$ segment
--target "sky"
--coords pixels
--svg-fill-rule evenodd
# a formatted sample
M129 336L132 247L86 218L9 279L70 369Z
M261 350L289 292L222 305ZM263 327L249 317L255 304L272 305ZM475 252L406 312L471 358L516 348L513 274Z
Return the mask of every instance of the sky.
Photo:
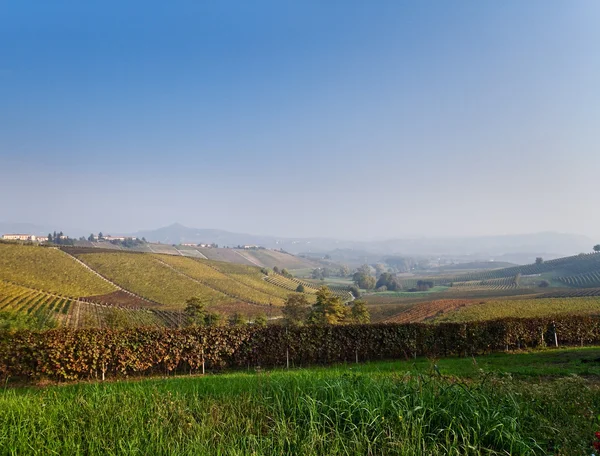
M324 236L348 239L376 239L409 236L459 236L561 231L600 237L600 212L597 205L600 151L600 1L478 1L261 1L125 2L0 0L0 222L30 222L123 234L178 222L188 226L284 236Z

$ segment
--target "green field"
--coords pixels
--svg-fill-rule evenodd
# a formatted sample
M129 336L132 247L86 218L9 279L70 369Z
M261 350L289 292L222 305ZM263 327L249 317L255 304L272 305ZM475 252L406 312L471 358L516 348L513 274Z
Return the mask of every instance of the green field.
M571 455L591 454L591 443L599 426L600 392L598 385L600 348L550 350L525 354L499 354L476 358L387 362L285 371L234 373L215 376L161 379L33 388L5 389L0 392L0 445L4 454L107 454L271 455L275 454L330 455L376 454L385 455L546 455L550 454Z
M42 247L0 243L0 279L27 287L72 297L99 295L114 292L116 288L83 267L67 254L57 249Z
M398 291L391 291L379 292L371 295L377 296L399 298L417 298L421 297L428 296L434 293L439 293L450 289L449 287L443 286L435 286L427 291L418 292ZM370 293L364 296L370 296Z

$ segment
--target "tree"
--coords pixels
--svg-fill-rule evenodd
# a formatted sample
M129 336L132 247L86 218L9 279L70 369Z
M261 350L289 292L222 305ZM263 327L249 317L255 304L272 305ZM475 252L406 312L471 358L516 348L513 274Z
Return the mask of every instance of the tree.
M543 263L544 261L542 257L537 257L535 261L535 264L539 265Z
M299 284L297 288L296 287L296 292L300 293L304 293L305 292L305 288L303 284Z
M322 269L320 268L314 268L311 274L312 279L319 280L323 280L324 278L324 277L322 273Z
M52 233L49 233L48 236L48 242L51 243L53 242L53 237Z
M284 267L281 271L281 275L282 275L287 278L291 278L293 277L291 273L285 268Z
M550 286L550 282L546 280L542 280L539 285L539 287L541 287L545 288Z
M100 240L104 239L103 233L101 232L99 232L98 236L98 240Z
M400 283L396 277L392 274L387 272L383 272L379 277L375 286L378 290L381 287L386 287L387 290L394 291L400 290L402 287Z
M89 235L87 239L88 241L93 242L95 238L94 239L94 235L93 233Z
M205 318L205 324L208 326L220 326L224 325L225 321L223 317L223 315L218 312L208 312Z
M356 285L360 288L368 290L375 288L376 283L376 279L369 275L362 273L358 272L354 274L353 279Z
M267 315L265 313L261 313L257 315L254 320L254 324L259 327L264 327L267 325L268 321Z
M341 265L339 271L339 276L342 277L347 277L350 273L350 269L345 265Z
M192 297L186 300L186 306L184 312L188 318L189 324L193 326L203 326L207 324L207 316L206 303L198 297Z
M282 311L285 323L289 326L301 326L305 321L309 312L309 304L305 296L306 295L290 294L286 300Z
M317 293L317 301L312 307L310 314L307 321L312 324L336 324L343 323L348 314L348 310L343 304L341 298L332 294L328 287L322 286Z
M247 324L248 322L247 318L242 314L238 312L235 312L230 318L229 323L230 321L230 325L235 326L242 326Z
M429 289L434 287L434 282L432 281L417 280L417 290L420 291L428 291Z
M273 272L276 273L280 273L280 269L276 266L273 267Z
M365 324L370 323L370 315L366 305L365 301L357 299L353 303L351 310L351 314L353 322Z
M361 274L367 275L371 275L371 269L369 265L367 264L363 264L362 266L357 269L357 272Z
M359 298L360 296L360 289L355 285L354 285L349 288L350 293L356 298Z
M600 244L598 244L594 246L593 249L596 252L600 252Z
M387 269L385 265L380 263L374 265L375 269L376 275L377 278L381 276Z

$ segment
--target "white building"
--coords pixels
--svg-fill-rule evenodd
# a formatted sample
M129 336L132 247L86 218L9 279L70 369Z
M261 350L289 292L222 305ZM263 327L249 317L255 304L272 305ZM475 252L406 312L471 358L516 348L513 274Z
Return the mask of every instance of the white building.
M9 240L30 241L36 241L36 238L37 239L35 235L25 234L4 234L2 237L3 240Z

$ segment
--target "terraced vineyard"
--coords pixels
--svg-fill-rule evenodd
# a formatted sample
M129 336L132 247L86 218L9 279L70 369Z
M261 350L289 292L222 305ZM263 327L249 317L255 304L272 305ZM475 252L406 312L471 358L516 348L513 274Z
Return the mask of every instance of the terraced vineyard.
M466 289L475 290L479 289L500 290L508 290L518 288L517 283L514 277L508 277L504 278L481 280L470 281L462 282L453 282L450 290L462 290Z
M589 254L583 254L546 261L539 264L532 264L472 273L459 275L454 276L454 281L467 281L484 280L514 277L519 273L523 276L540 274L560 271L562 276L568 276L586 273L591 271L600 270L600 253L591 253Z
M262 291L252 287L222 272L207 262L197 261L184 257L164 256L154 256L159 261L168 265L187 277L236 299L253 304L282 306L284 303L284 299L276 294L269 292L278 289L272 285L268 291L266 288ZM260 283L261 279L257 280L253 281ZM248 283L252 282L251 278Z
M0 244L0 279L27 287L63 295L74 297L97 295L109 293L116 291L115 287L81 266L72 258L64 252L54 248L12 244Z
M145 298L173 309L183 309L186 300L193 296L197 296L213 305L220 303L230 302L236 300L220 292L193 280L179 273L156 259L153 255L137 253L114 252L116 253L87 253L78 255L78 258L91 267L120 286Z
M462 307L456 310L443 313L435 318L433 322L461 322L483 320L487 320L510 317L525 318L543 317L565 315L600 315L600 297L580 297L582 298L508 299L503 299L484 301L473 305Z
M268 294L284 300L290 295L294 293L296 288L292 290L287 286L283 286L272 283L268 281L268 276L266 276L256 267L239 264L210 261L210 266L223 273L226 274L234 280L242 283L254 289ZM310 294L310 291L306 290L307 298L310 303L313 298Z
M600 287L600 270L593 271L569 276L559 277L555 279L569 286L585 288L593 288Z
M168 326L181 323L183 317L180 313L187 299L193 296L199 297L224 316L240 313L252 318L264 313L271 318L278 318L282 313L277 308L282 306L290 291L282 287L266 282L259 268L177 256L127 252L114 249L98 249L87 247L66 248L62 251L58 249L10 244L0 244L0 301L3 309L37 316L47 312L58 325L76 327L114 325L137 326Z
M585 297L589 297L600 296L600 288L587 288L585 289L577 289L559 290L546 293L539 295L538 298L566 298Z
M459 308L475 304L478 301L455 299L445 299L426 302L417 304L387 319L386 322L393 323L409 323L422 322L424 321Z
M4 281L0 281L0 311L8 311L27 314L35 318L42 327L48 324L52 326L81 327L102 327L114 321L127 326L163 326L167 324L160 316L148 310L143 311L118 307L103 306L95 303L83 302L74 298L47 293Z
M271 283L291 291L295 291L299 285L303 285L306 294L316 294L321 285L293 277L289 278L279 274L274 273L270 273L266 280ZM345 303L354 299L351 294L344 286L329 285L328 287L334 296L339 296Z
M600 315L600 297L556 298L529 298L514 298L482 300L456 299L445 299L418 303L387 319L386 322L405 323L426 321L430 323L447 322L460 322L490 320L502 318L529 318L566 315Z

